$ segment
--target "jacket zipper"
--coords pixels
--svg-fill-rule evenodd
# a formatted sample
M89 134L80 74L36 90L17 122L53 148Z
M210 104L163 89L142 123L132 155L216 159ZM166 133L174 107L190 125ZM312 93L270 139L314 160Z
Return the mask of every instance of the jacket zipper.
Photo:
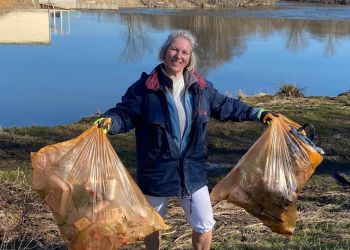
M186 195L186 193L189 194L188 190L185 184L184 176L183 159L182 155L181 154L180 149L177 149L177 147L172 147L175 148L177 150L177 154L179 159L179 163L178 170L180 178L180 188L181 196L183 199ZM166 121L166 127L167 131L171 131L170 124L169 125L170 116L168 108L165 109ZM167 104L165 89L162 88L161 91L161 96L163 103L165 103Z
M177 152L179 159L179 169L181 196L183 198L190 195L190 193L187 186L185 182L184 165L184 158L188 157L186 156L190 153L186 152L183 158L179 148L178 150L176 146ZM196 94L195 106L193 118L192 120L191 131L195 131L195 135L193 133L190 139L190 144L188 148L192 147L194 143L194 139L197 135L197 131L193 129L195 128L195 125L194 120L195 122L198 116L200 101L200 96L199 92L197 88L195 88ZM167 131L170 131L169 116L169 112L167 108L166 107L165 111L167 119L166 126ZM161 97L163 101L163 103L167 103L165 89L161 87Z
M195 98L195 106L194 113L191 126L191 131L190 133L191 136L190 141L188 146L187 144L187 148L191 148L193 146L195 137L197 136L197 131L195 130L195 126L196 126L195 122L197 119L199 112L200 99L201 99L199 92L197 88L195 88L196 92ZM184 188L182 192L182 197L183 199L186 195L189 196L190 194L190 193L185 183L184 171L183 166L184 168L183 162L185 158L189 155L189 152L187 151L182 159L182 155L181 157L182 163L181 161L182 166L182 170L183 178L184 185L183 186ZM191 132L194 131L196 132L193 135ZM192 200L192 195L191 198Z

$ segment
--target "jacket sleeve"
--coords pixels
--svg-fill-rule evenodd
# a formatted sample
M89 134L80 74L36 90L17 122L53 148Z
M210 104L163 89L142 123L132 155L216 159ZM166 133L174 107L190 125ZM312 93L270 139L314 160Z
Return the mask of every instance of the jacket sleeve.
M238 122L243 121L258 121L261 109L253 107L249 105L238 99L231 98L224 95L218 92L209 81L208 84L207 88L210 102L211 117L212 117L220 121L234 121Z
M126 132L134 128L137 124L140 118L142 97L142 91L141 82L140 80L130 86L122 98L122 100L119 104L118 102L115 107L108 110L103 114L102 113L101 117L109 117L112 119L112 123L108 133L112 135L120 133Z

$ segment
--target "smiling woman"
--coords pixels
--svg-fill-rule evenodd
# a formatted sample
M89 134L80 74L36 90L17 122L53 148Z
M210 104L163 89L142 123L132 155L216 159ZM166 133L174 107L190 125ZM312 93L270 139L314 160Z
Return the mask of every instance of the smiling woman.
M164 217L167 211L168 198L174 197L179 201L185 213L192 230L192 242L194 249L210 250L213 228L215 223L207 185L208 181L206 172L208 151L205 144L205 137L207 124L210 117L220 121L232 121L236 122L247 121L260 121L265 124L271 122L272 112L259 108L252 107L240 100L228 97L218 92L212 83L203 78L196 70L194 47L196 43L193 35L188 30L174 30L160 48L159 56L162 61L150 74L142 73L141 78L130 86L119 103L113 108L106 111L96 122L112 135L126 132L135 128L138 164L137 173L137 183L140 188L152 206ZM145 238L146 249L160 249L160 232L154 232Z
M178 77L180 76L185 68L189 64L190 60L190 54L192 50L192 47L190 41L189 41L185 38L180 38L181 37L174 39L174 40L166 51L164 58L165 71L171 76Z
M164 44L161 48L159 54L159 59L164 62L166 72L171 75L176 77L182 75L182 73L185 68L188 70L192 70L196 68L197 57L194 51L196 44L195 39L191 33L184 31L180 30L178 31L174 31L168 38Z

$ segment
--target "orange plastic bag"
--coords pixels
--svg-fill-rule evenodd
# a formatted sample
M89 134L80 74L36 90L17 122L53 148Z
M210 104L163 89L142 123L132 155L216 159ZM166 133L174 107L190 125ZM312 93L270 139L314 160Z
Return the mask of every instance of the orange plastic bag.
M76 250L100 250L115 249L123 245L132 243L139 240L143 240L145 236L155 231L168 229L161 216L151 207L138 187L123 165L102 129L95 126L89 129L79 136L71 140L45 147L35 153L31 153L31 157L33 169L33 186L51 209L60 230L62 237L68 241L68 248Z
M323 150L317 147L305 136L301 133L297 131L301 126L280 114L264 132L256 142L240 160L234 168L218 183L214 187L211 193L211 197L212 201L228 200L241 207L258 218L268 227L273 231L291 238L296 224L297 211L295 206L297 199L298 192L303 188L306 182L313 173L316 167L322 162L323 158L321 154Z

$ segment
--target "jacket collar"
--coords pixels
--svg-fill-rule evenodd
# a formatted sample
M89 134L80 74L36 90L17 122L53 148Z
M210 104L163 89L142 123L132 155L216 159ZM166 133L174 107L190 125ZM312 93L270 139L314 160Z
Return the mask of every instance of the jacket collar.
M165 87L172 88L172 81L167 75L165 72L163 64L159 64L151 73L148 77L146 81L146 85L147 89L152 90L158 90ZM202 89L206 88L207 84L203 77L197 72L193 70L189 71L185 70L184 72L184 76L185 84L189 86L194 85L198 85L199 88Z

